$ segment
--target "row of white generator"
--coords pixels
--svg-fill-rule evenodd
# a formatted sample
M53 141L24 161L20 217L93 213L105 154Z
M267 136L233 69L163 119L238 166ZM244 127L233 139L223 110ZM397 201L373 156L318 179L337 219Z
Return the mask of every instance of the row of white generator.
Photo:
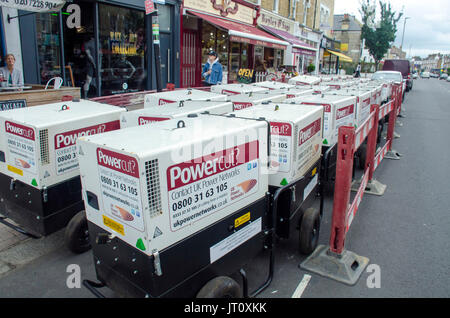
M145 97L144 108L135 111L85 100L80 100L0 112L0 214L14 221L23 231L35 236L48 235L66 226L66 244L73 251L79 253L93 247L98 283L86 281L85 285L98 295L95 287L107 286L124 296L161 297L223 296L223 292L230 292L230 281L228 275L238 270L254 256L264 250L270 251L270 266L273 270L273 250L275 237L289 239L295 226L299 226L299 251L306 254L311 253L317 245L322 209L310 208L321 188L324 150L335 149L339 126L360 126L369 117L371 104L380 103L390 96L390 83L354 81L344 79L306 84L265 82L252 85L238 84L212 86L210 91L190 89L150 94ZM270 277L253 295L270 283Z

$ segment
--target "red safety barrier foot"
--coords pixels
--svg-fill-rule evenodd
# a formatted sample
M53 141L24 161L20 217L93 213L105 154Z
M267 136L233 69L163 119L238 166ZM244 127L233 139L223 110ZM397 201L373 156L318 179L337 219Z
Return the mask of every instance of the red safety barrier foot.
M330 251L328 246L323 245L319 245L316 249L300 266L303 269L317 274L324 277L330 278L348 285L355 285L369 262L368 258L358 255L353 252L344 249L341 254L337 254Z

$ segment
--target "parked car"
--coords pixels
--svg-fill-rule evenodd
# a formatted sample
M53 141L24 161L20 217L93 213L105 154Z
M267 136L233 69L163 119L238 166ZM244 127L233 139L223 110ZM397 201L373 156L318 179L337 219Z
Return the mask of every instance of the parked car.
M413 79L418 79L419 76L418 73L413 73L413 76L412 74Z
M411 73L411 66L409 60L403 59L393 59L389 60L385 60L382 71L397 71L401 73L403 77L404 80L406 80L406 91L410 91L412 89L413 85L413 79Z
M439 78L439 75L435 73L430 73L430 77L433 78Z
M421 77L422 78L424 78L429 79L430 77L430 73L428 72L422 72Z
M450 76L448 77L447 77L446 81L449 82L450 82Z
M393 82L398 84L402 83L403 93L403 99L405 98L406 90L406 82L403 78L401 72L395 71L378 71L373 74L371 79L373 80L388 81L393 81Z
M444 73L442 73L439 78L441 80L446 80L448 78L448 74Z

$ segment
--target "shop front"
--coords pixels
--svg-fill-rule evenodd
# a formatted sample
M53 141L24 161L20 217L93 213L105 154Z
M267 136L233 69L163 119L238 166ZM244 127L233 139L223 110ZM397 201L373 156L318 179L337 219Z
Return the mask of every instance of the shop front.
M297 22L275 14L266 10L261 9L260 15L258 19L258 26L269 33L289 43L288 47L284 52L281 63L276 65L278 68L282 68L294 71L294 72L302 74L306 73L307 66L315 63L315 59L317 50L314 46L309 44L295 36L294 34L298 27Z
M82 97L92 97L133 92L155 88L154 64L150 16L145 15L144 1L136 0L110 1L76 0L67 4L58 12L29 15L19 18L21 34L24 76L26 83L45 84L50 78L58 76L63 78L65 85L81 87ZM158 5L158 12L160 23L161 45L161 70L163 86L171 82L179 86L179 77L176 71L179 61L179 0L166 0L164 5Z
M212 50L218 53L219 60L223 68L223 83L232 83L237 81L239 69L253 69L257 72L261 65L261 61L266 60L270 61L270 68L282 63L283 53L289 43L256 28L256 20L258 16L258 7L244 1L235 1L223 2L192 0L184 0L182 20L181 60L181 87L194 87L202 85L201 70L203 65L206 61L207 53Z
M344 54L340 52L341 43L325 36L324 37L321 46L323 50L322 56L321 71L322 73L331 74L340 74L340 66L342 62L347 62L351 63L352 59Z

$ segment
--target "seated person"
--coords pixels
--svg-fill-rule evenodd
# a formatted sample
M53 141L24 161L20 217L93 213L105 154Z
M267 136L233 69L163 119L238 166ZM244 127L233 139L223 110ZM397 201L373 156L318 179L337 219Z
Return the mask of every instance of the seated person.
M6 62L6 67L4 67L0 68L0 74L3 73L3 76L8 86L22 86L24 85L24 81L22 72L18 69L14 67L15 62L16 60L14 55L12 54L7 54L5 58Z

